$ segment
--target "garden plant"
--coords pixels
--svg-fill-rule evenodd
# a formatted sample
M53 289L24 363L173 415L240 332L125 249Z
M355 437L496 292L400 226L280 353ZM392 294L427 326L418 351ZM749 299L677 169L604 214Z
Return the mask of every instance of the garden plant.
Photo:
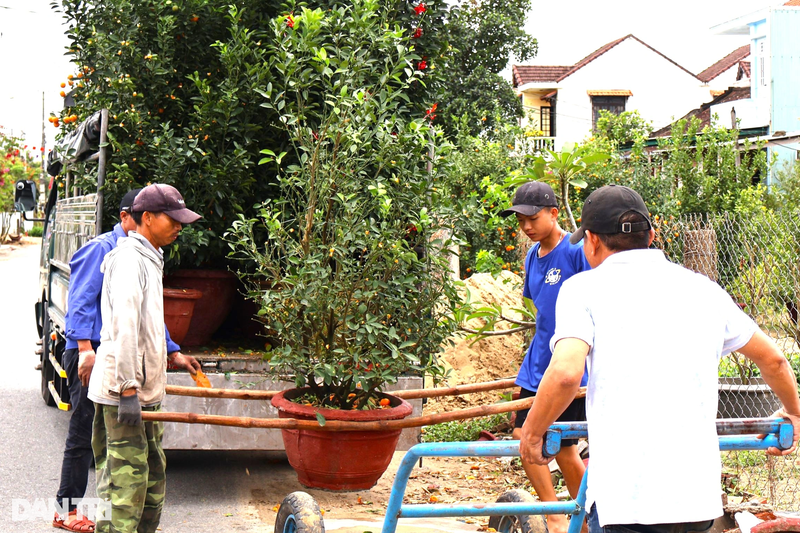
M260 105L277 115L287 141L284 152L264 148L261 163L277 172L274 197L258 205L255 216L239 215L227 237L232 257L255 267L253 273L244 268L239 272L260 308L258 314L278 340L269 357L272 371L311 391L301 401L318 406L343 409L381 408L381 389L408 372L425 372L437 378L443 371L435 356L456 325L450 318L457 302L456 288L447 268L447 249L452 217L439 186L442 158L449 145L431 124L431 113L414 118L412 97L425 77L408 31L390 21L380 2L359 0L349 6L328 10L304 8L272 19L267 71L273 73L261 94Z

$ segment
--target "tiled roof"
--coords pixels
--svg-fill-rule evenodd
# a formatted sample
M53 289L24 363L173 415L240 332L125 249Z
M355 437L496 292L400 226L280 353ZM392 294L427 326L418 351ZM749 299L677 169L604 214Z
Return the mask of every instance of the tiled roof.
M629 90L623 90L588 90L587 93L590 96L624 96L628 97L632 96L632 92Z
M750 79L751 73L751 63L748 61L740 61L738 67L736 79L738 81L744 78Z
M800 0L790 0L783 4L785 6L800 6Z
M684 115L681 120L696 117L700 119L700 123L699 130L711 124L711 106L714 105L732 101L746 99L750 98L750 87L731 87L709 102L704 104L699 108L695 109ZM651 133L650 138L665 137L670 136L673 124L671 124Z
M516 87L534 82L553 82L558 79L561 75L573 67L567 66L536 66L512 65L513 85Z
M698 74L697 77L698 78L705 83L707 83L720 75L724 72L736 65L741 61L747 58L750 54L750 44L738 48Z
M571 66L526 66L516 65L512 66L513 82L515 87L533 82L559 82L596 59L627 39L633 39L645 46L694 77L694 74L631 34L628 35L604 45Z

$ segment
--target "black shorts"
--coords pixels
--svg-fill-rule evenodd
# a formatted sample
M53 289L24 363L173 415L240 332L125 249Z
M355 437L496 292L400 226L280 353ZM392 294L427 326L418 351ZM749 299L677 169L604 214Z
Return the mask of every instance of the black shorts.
M585 397L574 399L561 415L556 420L560 422L579 422L586 421ZM515 428L521 428L523 425L529 413L529 409L525 409L516 411ZM531 397L535 397L536 393L521 387L519 399ZM563 447L577 445L578 439L563 439L561 445Z

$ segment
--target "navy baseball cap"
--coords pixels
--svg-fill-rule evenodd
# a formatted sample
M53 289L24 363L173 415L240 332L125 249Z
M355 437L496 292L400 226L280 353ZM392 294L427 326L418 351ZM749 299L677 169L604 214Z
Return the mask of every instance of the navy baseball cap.
M121 201L119 211L122 212L126 212L130 213L132 211L133 203L136 197L141 190L142 192L142 188L138 188L128 191L123 197Z
M136 197L133 203L133 212L140 212L148 211L152 213L157 213L162 212L166 214L176 221L185 224L189 224L201 219L200 215L186 208L184 200L178 190L170 185L164 184L152 184L142 189Z
M584 236L586 230L596 234L611 234L639 232L651 229L649 212L641 196L635 191L627 187L618 185L607 185L593 191L585 201L581 215L581 227L570 236L570 243L577 244ZM631 223L620 223L620 218L629 211L633 211L643 216L647 221Z
M527 216L531 216L546 208L558 207L558 205L554 191L549 185L543 182L531 181L520 186L517 190L512 201L512 207L504 210L498 214L502 217L507 217L512 214L518 213Z

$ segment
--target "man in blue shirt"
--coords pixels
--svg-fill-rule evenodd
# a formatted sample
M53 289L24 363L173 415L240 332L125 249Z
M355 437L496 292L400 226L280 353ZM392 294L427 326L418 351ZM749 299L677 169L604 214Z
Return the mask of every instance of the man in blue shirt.
M548 344L555 330L555 304L562 283L571 276L591 268L585 258L581 244L572 245L569 241L569 234L560 227L558 221L558 205L555 194L550 186L541 182L528 182L519 187L514 196L511 207L499 213L503 218L515 213L522 232L536 244L529 250L525 262L525 282L522 297L532 300L536 310L536 332L518 373L516 384L521 387L520 398L535 396L542 377L550 362L552 353ZM564 440L556 459L570 493L574 499L577 494L585 469L576 447L577 440ZM555 490L552 484L549 468L523 460L522 464L531 483L541 501L557 501ZM558 420L571 421L585 421L585 398L577 398ZM547 525L550 533L565 533L568 523L565 515L547 515ZM513 437L518 440L522 434L521 429L528 415L528 409L517 412ZM587 384L585 374L581 385Z
M99 345L102 322L100 310L101 291L104 275L99 271L105 255L116 247L118 239L127 235L136 225L130 214L134 199L141 189L135 189L125 194L120 205L120 221L112 230L93 239L76 251L70 262L71 274L66 318L66 344L63 356L63 366L67 373L72 410L62 465L60 486L56 497L58 509L69 510L67 515L55 514L53 526L71 531L84 532L94 532L94 523L77 514L76 505L85 494L89 470L93 457L91 442L94 404L87 396L89 379L95 358L95 351ZM167 353L171 355L171 363L194 374L201 368L194 357L181 354L179 346L173 342L165 328L167 343Z

